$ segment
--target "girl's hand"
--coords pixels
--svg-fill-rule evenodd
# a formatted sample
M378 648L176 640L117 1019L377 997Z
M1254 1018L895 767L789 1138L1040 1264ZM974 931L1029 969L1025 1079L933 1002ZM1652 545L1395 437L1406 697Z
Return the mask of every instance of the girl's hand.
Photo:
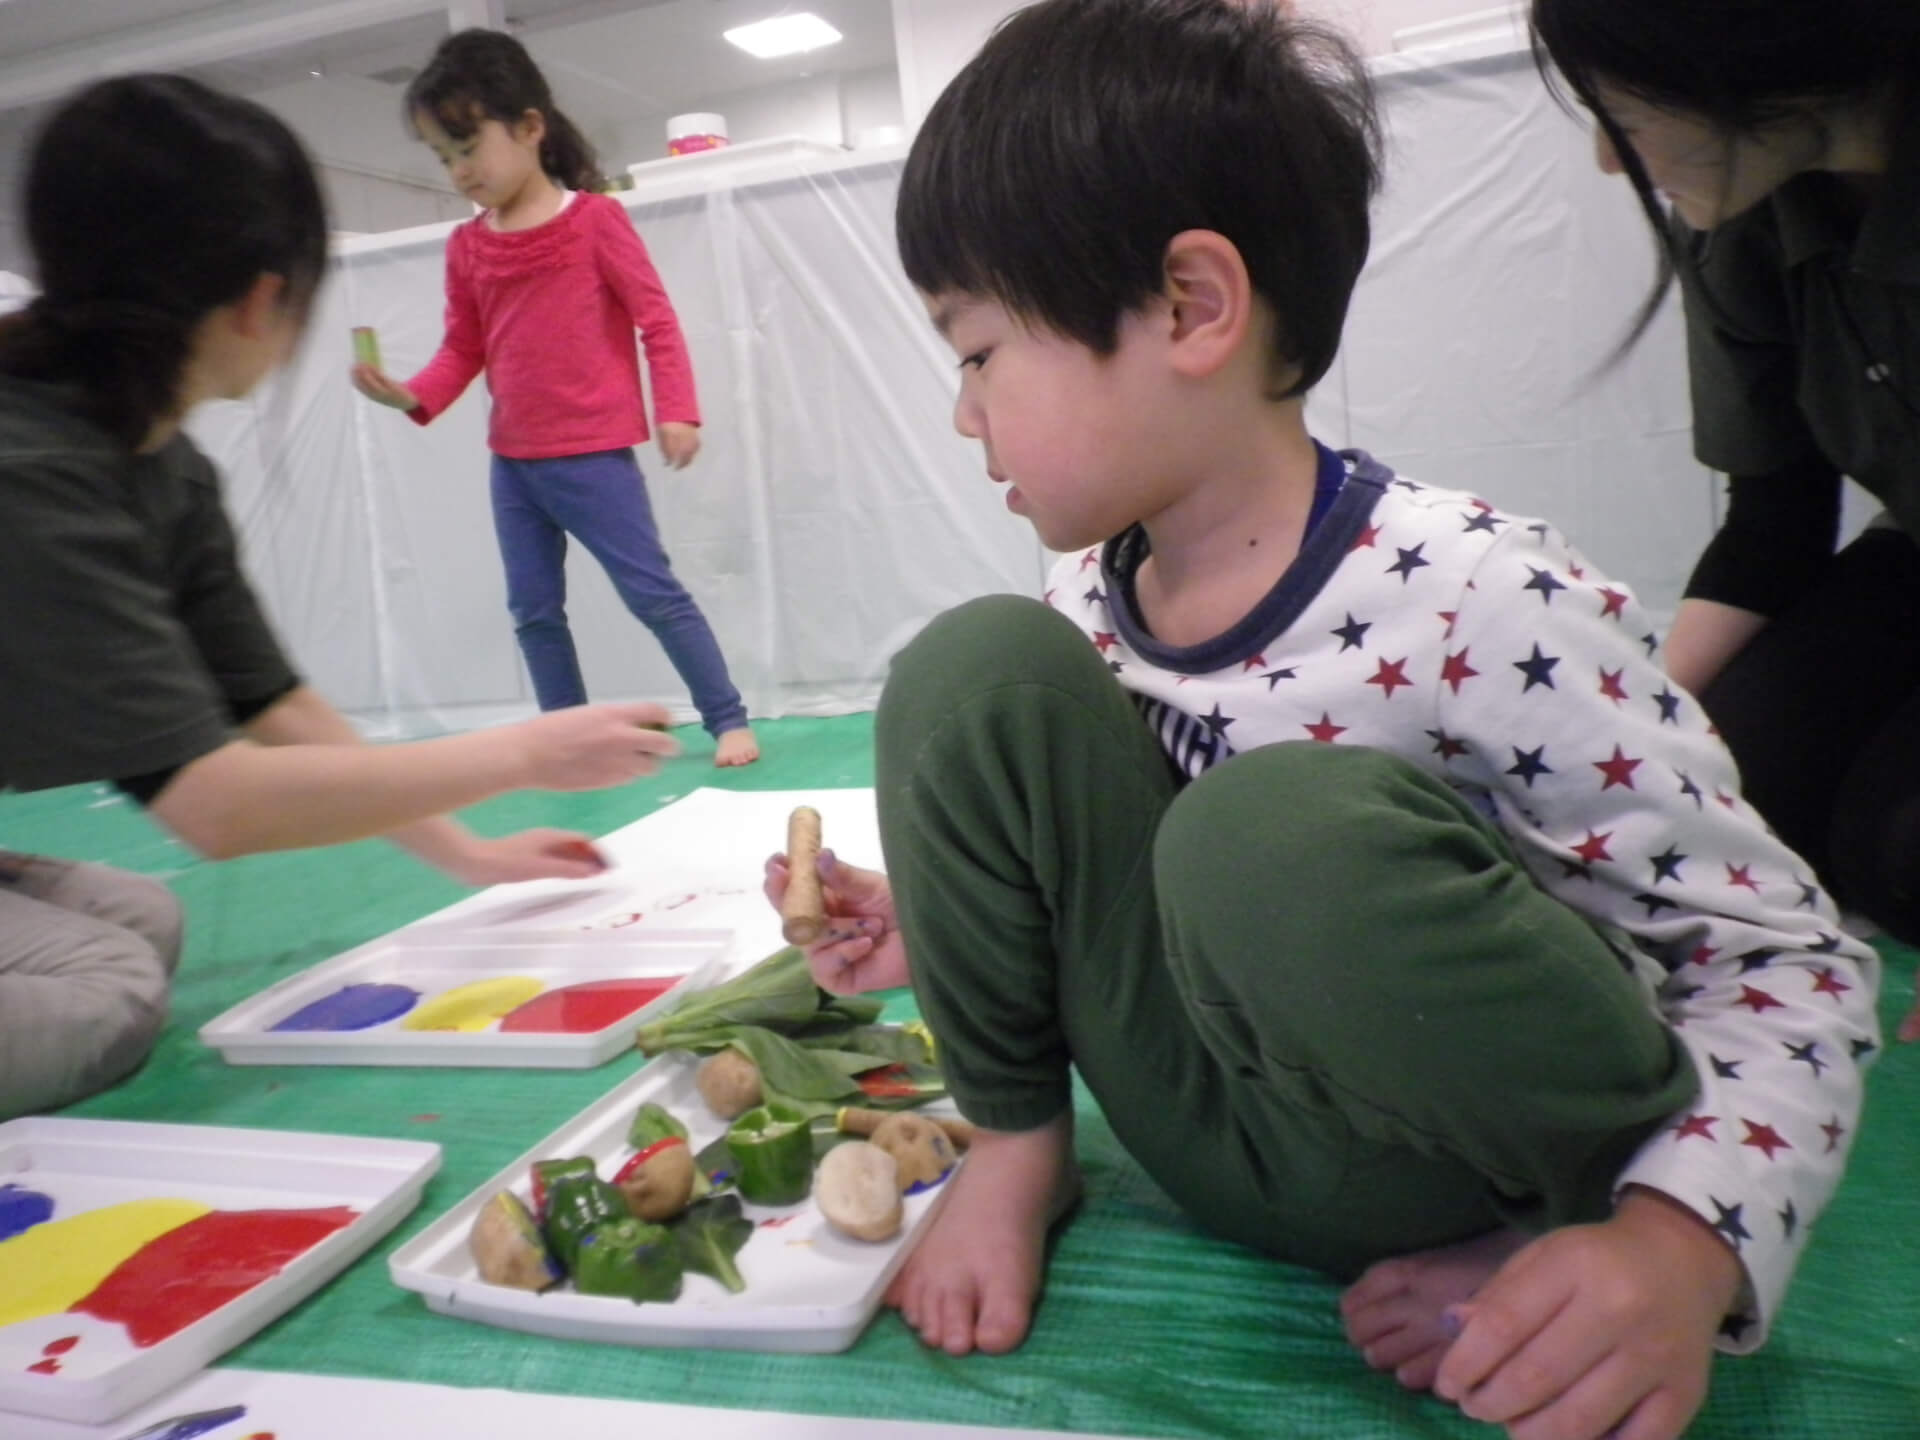
M683 469L695 458L701 444L698 426L683 422L663 421L658 424L658 439L660 450L669 468L676 470Z
M656 771L659 759L678 754L680 746L663 728L670 717L660 706L644 702L584 705L551 711L510 728L521 749L520 761L526 787L563 791L589 790L620 784Z
M845 994L906 986L910 980L908 959L895 914L887 876L838 861L831 850L821 850L816 863L829 924L824 939L805 949L814 981L829 991ZM775 854L766 861L763 891L777 911L786 892L789 872L785 854Z
M410 411L418 407L419 401L415 395L376 367L357 362L350 370L350 378L355 388L366 397L378 403L404 411Z
M474 837L463 853L448 860L441 867L454 878L474 887L543 878L587 879L606 870L609 864L586 836L570 831L540 828L491 839Z
M1705 1398L1715 1337L1740 1288L1744 1272L1733 1252L1694 1213L1658 1192L1631 1186L1608 1222L1553 1230L1514 1255L1467 1303L1452 1310L1462 1327L1440 1366L1434 1389L1472 1418L1503 1425L1514 1440L1677 1440Z

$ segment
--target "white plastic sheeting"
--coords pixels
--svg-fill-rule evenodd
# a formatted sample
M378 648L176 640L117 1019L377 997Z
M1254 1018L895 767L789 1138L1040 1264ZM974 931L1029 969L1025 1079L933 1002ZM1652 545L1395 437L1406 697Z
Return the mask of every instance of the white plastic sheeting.
M693 469L675 475L641 455L674 567L707 612L754 715L835 713L872 704L893 653L937 612L978 593L1039 590L1047 558L985 478L976 447L950 428L957 370L897 269L890 216L901 165L898 153L668 198L627 197L688 334L705 415L704 448ZM1714 485L1689 456L1689 414L1677 317L1671 307L1624 366L1595 374L1653 273L1651 244L1625 185L1597 174L1584 130L1554 107L1525 55L1508 54L1435 68L1396 62L1381 80L1393 134L1390 182L1341 361L1309 407L1317 433L1331 443L1361 445L1408 474L1559 521L1602 568L1630 582L1663 621L1714 521ZM301 667L373 734L410 734L495 720L532 709L510 628L486 498L483 383L427 430L357 397L346 382L350 325L377 326L389 371L405 377L432 352L440 335L445 226L348 243L296 368L251 403L211 408L194 427L226 469L254 574ZM624 612L595 564L574 547L570 613L595 698L656 697L690 714L684 690L647 632Z

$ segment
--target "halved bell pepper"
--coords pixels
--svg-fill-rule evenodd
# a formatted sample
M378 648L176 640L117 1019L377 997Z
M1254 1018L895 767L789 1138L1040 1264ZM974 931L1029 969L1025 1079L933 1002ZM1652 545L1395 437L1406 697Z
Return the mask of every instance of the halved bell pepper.
M684 1267L679 1245L668 1228L627 1218L603 1221L581 1238L575 1257L573 1279L576 1290L583 1294L623 1296L636 1301L674 1301L680 1294Z
M727 1132L727 1144L734 1161L735 1184L742 1197L752 1203L774 1206L795 1204L807 1197L811 1187L813 1168L813 1141L808 1119L788 1106L775 1103L759 1106L738 1117Z
M621 1190L590 1172L585 1175L568 1174L550 1181L543 1231L553 1253L571 1274L575 1272L577 1254L587 1235L606 1222L632 1216Z

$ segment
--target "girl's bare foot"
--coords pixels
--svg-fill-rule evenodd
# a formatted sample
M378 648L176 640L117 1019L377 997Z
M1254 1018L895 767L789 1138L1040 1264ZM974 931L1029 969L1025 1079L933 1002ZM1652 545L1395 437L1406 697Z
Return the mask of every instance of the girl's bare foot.
M714 765L718 768L736 767L751 764L759 758L760 752L756 739L750 728L743 727L725 732L717 738Z
M1070 1111L1038 1130L1018 1133L979 1131L951 1184L955 1188L885 1296L927 1345L957 1356L976 1349L995 1354L1013 1350L1026 1337L1040 1286L1044 1246L1049 1227L1069 1209L1078 1195L1079 1177L1072 1150L1072 1117Z
M1398 1381L1409 1389L1429 1390L1452 1338L1444 1326L1443 1315L1450 1306L1469 1300L1485 1281L1533 1237L1515 1229L1501 1229L1449 1247L1398 1257L1374 1265L1341 1297L1340 1308L1348 1338L1373 1369L1393 1371Z

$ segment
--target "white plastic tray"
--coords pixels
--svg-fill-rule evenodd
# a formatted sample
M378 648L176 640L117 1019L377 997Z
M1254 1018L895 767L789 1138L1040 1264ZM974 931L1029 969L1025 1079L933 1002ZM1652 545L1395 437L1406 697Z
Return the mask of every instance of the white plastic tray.
M421 1293L434 1311L514 1329L559 1337L641 1346L722 1348L797 1353L834 1353L849 1347L873 1317L887 1285L951 1189L952 1179L907 1199L903 1233L891 1241L875 1243L846 1239L827 1224L811 1196L798 1206L744 1208L759 1227L737 1257L746 1288L734 1295L708 1276L688 1274L677 1302L637 1304L625 1298L579 1295L566 1285L538 1294L481 1281L468 1248L468 1234L478 1210L499 1190L511 1190L530 1205L530 1167L536 1159L594 1156L603 1177L610 1178L628 1154L626 1131L637 1108L648 1099L662 1104L687 1125L696 1151L725 1128L699 1097L693 1083L694 1061L677 1052L653 1061L481 1186L389 1257L394 1283Z
M292 975L203 1025L199 1037L235 1064L352 1064L361 1065L586 1068L601 1064L630 1047L633 1034L643 1020L715 978L732 944L730 931L510 929L474 930L428 919ZM500 1033L497 1023L479 1031L421 1031L404 1029L405 1015L361 1031L277 1031L272 1027L308 1004L357 982L403 984L422 992L422 1002L463 985L492 978L522 976L543 982L546 991L598 980L647 978L679 974L686 979L654 1000L597 1031L577 1033Z
M65 1309L0 1326L0 1409L95 1425L108 1421L185 1379L304 1299L358 1258L418 1204L425 1183L440 1165L440 1147L430 1143L230 1128L29 1117L0 1124L0 1181L52 1197L52 1222L131 1201L180 1198L225 1211L350 1207L359 1216L288 1262L282 1270L157 1343L140 1349L122 1325ZM25 1280L8 1276L4 1242L0 1242L0 1295ZM59 1366L49 1374L27 1368L45 1362L51 1350Z

